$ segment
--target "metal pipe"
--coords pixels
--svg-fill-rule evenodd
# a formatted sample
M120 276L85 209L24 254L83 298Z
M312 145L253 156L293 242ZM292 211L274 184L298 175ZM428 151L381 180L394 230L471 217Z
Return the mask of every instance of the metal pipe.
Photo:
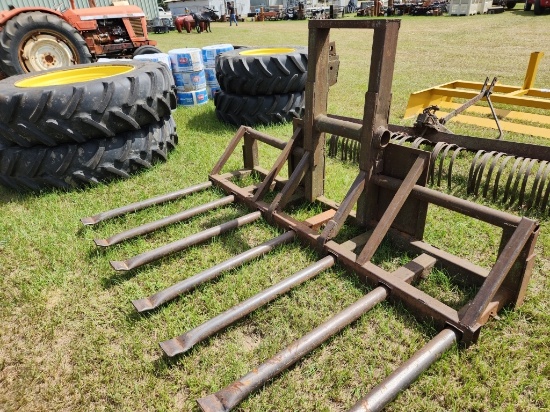
M118 271L125 271L130 270L151 262L175 252L180 251L188 247L205 241L213 237L257 220L261 217L261 212L257 211L200 232L160 247L156 249L146 252L124 261L111 261L110 263L113 268Z
M163 203L200 191L204 190L212 186L212 182L208 181L163 195L151 198L143 201L137 202L131 204L94 215L94 216L82 218L81 221L84 225L92 225L108 219L146 208L150 206Z
M241 402L244 398L257 389L295 363L329 338L334 335L385 299L388 295L388 290L381 285L339 313L287 347L243 377L217 392L197 400L198 404L204 412L212 412L229 411Z
M522 218L517 216L468 201L451 196L423 186L415 185L411 193L415 198L441 206L451 210L503 228L510 225L517 226ZM382 187L394 190L398 190L401 184L402 180L382 175L376 175L372 177L374 183Z
M94 239L95 245L105 247L110 246L131 238L149 233L166 226L175 223L188 219L197 215L231 203L235 200L235 196L231 195L181 212L166 217L128 230L117 234L105 239Z
M382 410L385 406L397 396L399 392L405 389L420 376L420 374L426 370L447 350L458 340L456 332L450 329L444 329L421 349L414 354L411 358L398 368L379 384L375 387L363 398L352 407L348 412L373 412Z
M237 305L197 327L175 338L160 343L160 346L167 356L174 356L185 352L198 343L247 315L256 309L269 302L298 285L310 279L326 269L334 265L335 259L331 256L327 256L313 264Z
M275 247L281 244L291 241L296 233L292 231L288 231L279 236L261 244L202 272L180 282L149 297L144 298L132 301L132 303L138 312L142 312L151 310L172 299L180 295L193 289L199 285L215 278L223 272L234 268L257 257L265 254L269 252Z
M363 125L336 118L330 117L326 115L318 115L314 121L314 126L318 131L350 138L357 140L359 140L361 136Z

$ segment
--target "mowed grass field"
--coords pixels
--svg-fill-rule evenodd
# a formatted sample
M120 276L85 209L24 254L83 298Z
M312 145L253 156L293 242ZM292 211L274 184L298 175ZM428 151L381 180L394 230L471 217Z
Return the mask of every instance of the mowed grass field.
M264 258L241 266L144 316L136 313L130 301L152 294L275 236L279 232L264 220L122 275L112 270L109 260L124 260L247 212L237 204L102 251L92 241L220 197L222 193L212 190L91 227L83 227L80 218L204 181L236 129L217 121L212 102L196 108L180 107L174 112L180 143L167 162L126 180L70 192L50 191L38 194L20 194L0 187L0 411L199 411L195 400L225 387L369 291L357 278L336 265L175 359L165 359L157 343L182 334L317 260L317 254L296 242L278 248ZM550 411L550 224L547 213L508 210L540 220L536 263L523 307L505 310L483 328L478 343L466 349L455 346L386 408L390 411ZM391 123L411 125L412 119L402 119L410 93L457 79L482 82L488 76L508 85L522 85L531 51L545 51L536 82L537 88L550 88L550 16L522 12L522 4L504 14L461 17L403 17L400 29L393 86ZM384 302L241 403L239 411L345 411L438 332L428 323L419 323L404 307ZM227 23L212 23L212 34L173 33L153 35L161 50L225 43L256 46L307 45L307 21L244 22L233 28ZM341 62L338 82L330 91L329 112L358 118L362 116L373 36L369 31L331 30ZM494 263L500 231L438 208L430 208L425 240L487 268ZM340 201L357 173L356 165L328 160L327 196ZM460 290L443 272L434 271L421 287L451 305L459 305L468 291ZM385 242L373 260L389 271L410 260ZM496 131L451 123L449 127L457 133L495 138ZM264 132L286 140L293 134L290 125L259 128ZM505 139L549 145L549 140L507 132ZM238 153L230 159L227 169L238 169L242 162ZM263 149L266 168L277 154ZM503 206L476 199L497 209ZM466 196L459 187L454 194Z

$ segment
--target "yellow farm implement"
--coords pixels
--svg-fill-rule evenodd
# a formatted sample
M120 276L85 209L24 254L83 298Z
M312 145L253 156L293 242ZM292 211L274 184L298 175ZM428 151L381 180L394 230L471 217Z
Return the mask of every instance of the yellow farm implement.
M550 89L536 89L534 85L540 62L545 53L539 52L532 52L522 87L497 84L495 84L490 95L490 102L498 104L495 113L500 121L496 123L492 116L492 108L481 105L473 105L469 107L461 114L456 115L451 119L457 122L491 128L498 128L499 123L502 130L536 136L550 138ZM422 113L424 109L430 106L437 106L439 110L435 112L436 117L444 117L448 115L447 110L452 111L460 108L465 100L470 100L478 96L484 85L483 83L458 80L413 93L409 99L404 118L408 118ZM488 102L485 97L480 102Z

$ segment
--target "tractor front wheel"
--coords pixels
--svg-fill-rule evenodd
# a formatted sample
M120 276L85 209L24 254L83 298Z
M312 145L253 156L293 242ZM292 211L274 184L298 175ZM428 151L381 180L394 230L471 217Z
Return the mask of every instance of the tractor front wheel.
M0 69L8 75L21 74L91 62L91 55L84 40L77 30L64 20L56 15L40 12L30 12L19 14L7 22L4 28L0 33Z

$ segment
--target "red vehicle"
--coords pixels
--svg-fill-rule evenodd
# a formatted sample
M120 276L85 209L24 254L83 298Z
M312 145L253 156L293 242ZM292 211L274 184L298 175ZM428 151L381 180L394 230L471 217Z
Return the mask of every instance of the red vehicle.
M534 13L535 15L539 15L543 14L546 10L550 10L550 0L526 0L524 8L525 11L530 11L533 6Z
M159 52L155 47L156 42L148 39L145 15L142 9L134 5L99 7L95 7L95 0L90 0L90 8L77 9L73 0L71 0L71 8L64 11L41 7L31 7L13 8L7 11L0 11L0 74L13 75L96 61L100 57L114 58L131 57L136 54Z

